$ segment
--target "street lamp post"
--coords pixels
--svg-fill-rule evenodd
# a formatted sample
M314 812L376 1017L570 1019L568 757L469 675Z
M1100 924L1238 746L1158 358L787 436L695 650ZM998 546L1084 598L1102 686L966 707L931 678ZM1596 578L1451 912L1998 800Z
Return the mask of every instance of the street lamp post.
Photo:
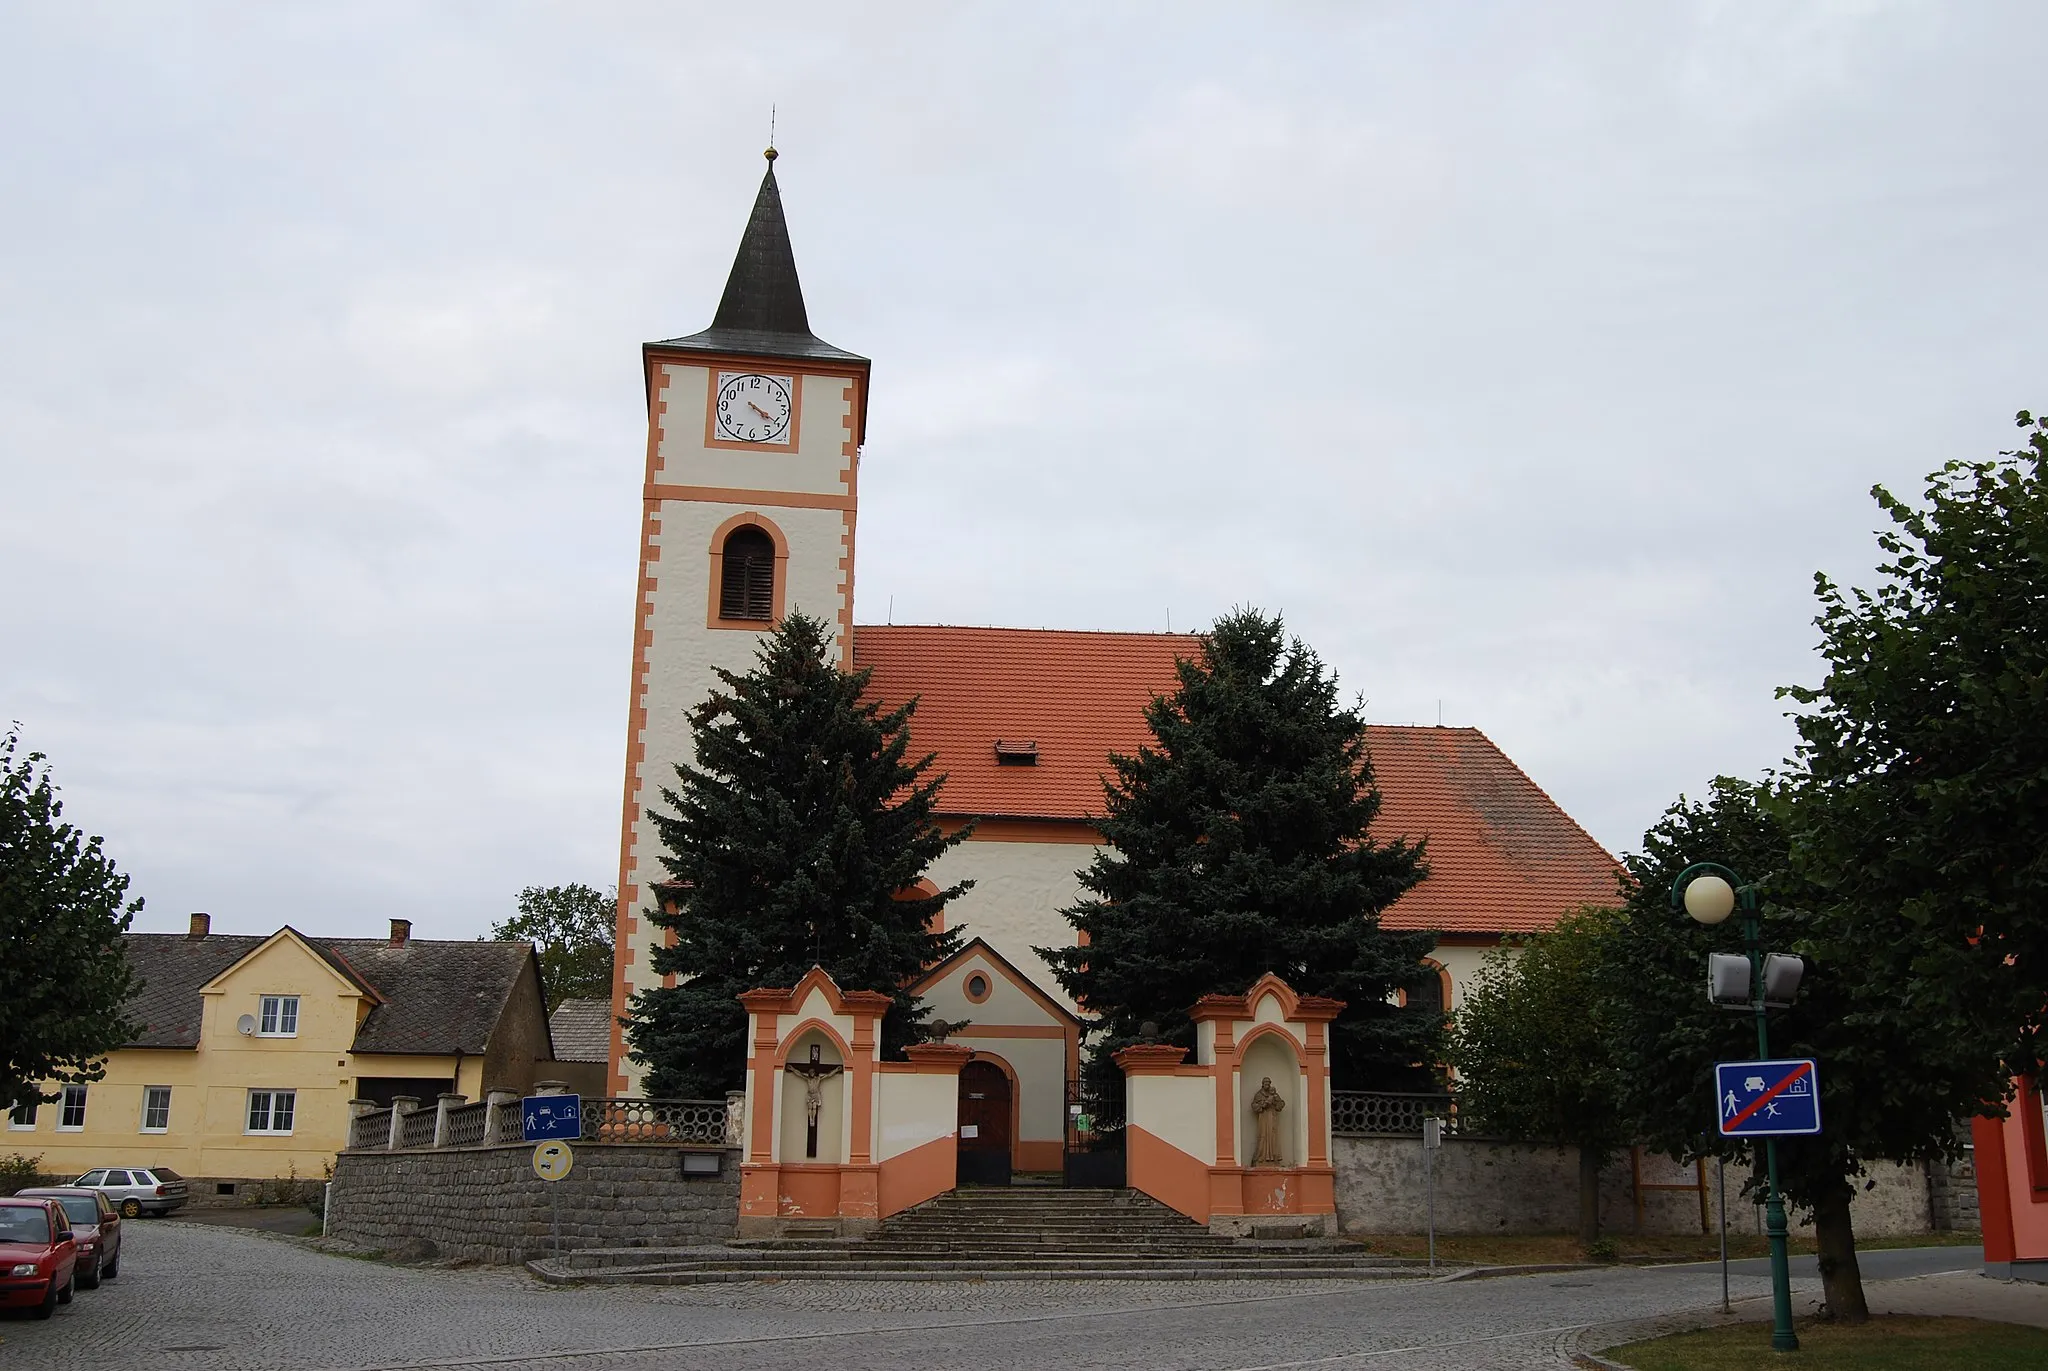
M1682 904L1688 915L1705 927L1723 923L1739 904L1742 911L1745 947L1751 964L1752 998L1760 1060L1770 1058L1760 924L1754 887L1743 883L1734 871L1717 863L1694 863L1679 874L1672 888L1673 905ZM1777 1351L1794 1351L1799 1347L1791 1316L1787 1218L1779 1186L1775 1138L1765 1138L1767 1182L1765 1213L1770 1255L1774 1311L1772 1346Z

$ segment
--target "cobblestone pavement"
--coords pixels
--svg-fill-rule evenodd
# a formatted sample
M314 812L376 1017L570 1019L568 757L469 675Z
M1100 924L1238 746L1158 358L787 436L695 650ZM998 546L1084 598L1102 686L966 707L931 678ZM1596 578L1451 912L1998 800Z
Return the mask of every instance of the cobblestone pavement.
M334 1256L258 1233L167 1222L134 1227L120 1277L78 1297L49 1322L0 1318L0 1369L93 1367L101 1371L384 1371L400 1368L602 1371L781 1371L831 1361L935 1371L1006 1371L1010 1368L1254 1371L1399 1367L1425 1371L1562 1367L1573 1335L1584 1325L1652 1316L1718 1303L1719 1269L1586 1271L1472 1281L760 1282L741 1285L593 1289L547 1287L514 1270L403 1268ZM1736 1297L1767 1293L1761 1277L1737 1277Z

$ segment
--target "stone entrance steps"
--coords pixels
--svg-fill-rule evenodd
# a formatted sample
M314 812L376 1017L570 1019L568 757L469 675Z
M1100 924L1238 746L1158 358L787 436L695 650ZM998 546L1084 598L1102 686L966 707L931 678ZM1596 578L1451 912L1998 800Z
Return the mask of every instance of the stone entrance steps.
M616 1266L581 1266L575 1259L596 1254L588 1252L529 1263L529 1270L554 1283L621 1284L689 1284L802 1279L848 1281L959 1280L1096 1280L1313 1279L1379 1280L1420 1278L1424 1275L1411 1263L1366 1259L1302 1262L1283 1257L1204 1259L1133 1257L1082 1262L1064 1258L1035 1261L988 1259L796 1263L767 1260L692 1260ZM629 1255L643 1263L662 1254L650 1249L635 1249Z
M1359 1280L1414 1278L1423 1274L1413 1261L1367 1255L1351 1244L1321 1239L1266 1242L1226 1239L1136 1191L1033 1189L960 1189L892 1217L865 1239L787 1236L709 1248L584 1250L528 1265L541 1278L557 1282L676 1284L791 1279L864 1280L1033 1280L1337 1278Z

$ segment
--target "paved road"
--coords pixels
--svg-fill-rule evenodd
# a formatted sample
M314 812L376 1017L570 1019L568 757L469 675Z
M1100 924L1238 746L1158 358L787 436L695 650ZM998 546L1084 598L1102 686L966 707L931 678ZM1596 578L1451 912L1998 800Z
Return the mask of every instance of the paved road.
M1866 1282L1901 1279L1957 1271L1981 1272L1984 1258L1982 1247L1943 1246L1899 1249L1881 1249L1857 1253L1859 1271ZM1769 1258L1732 1259L1729 1265L1731 1275L1738 1274L1769 1277ZM1795 1256L1790 1261L1790 1272L1794 1279L1807 1278L1818 1279L1817 1257L1811 1255ZM1720 1263L1716 1262L1686 1264L1685 1270L1709 1269L1718 1273Z
M392 1371L396 1368L601 1371L789 1371L834 1362L953 1371L1056 1367L1064 1371L1312 1371L1396 1367L1418 1371L1555 1371L1574 1332L1585 1325L1718 1304L1719 1268L1618 1269L1454 1282L800 1282L611 1290L544 1287L517 1271L400 1268L332 1256L258 1233L164 1222L133 1227L120 1278L78 1298L48 1323L0 1319L0 1369L93 1367L99 1371ZM1764 1276L1736 1275L1736 1296L1767 1294Z

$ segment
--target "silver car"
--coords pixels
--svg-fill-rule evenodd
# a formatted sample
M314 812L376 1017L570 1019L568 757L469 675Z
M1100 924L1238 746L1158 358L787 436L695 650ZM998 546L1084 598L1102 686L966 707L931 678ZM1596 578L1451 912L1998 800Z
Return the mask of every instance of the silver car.
M187 1200L187 1186L183 1177L169 1168L157 1167L106 1168L89 1171L71 1182L71 1186L102 1191L125 1219L142 1215L159 1217L184 1205Z

